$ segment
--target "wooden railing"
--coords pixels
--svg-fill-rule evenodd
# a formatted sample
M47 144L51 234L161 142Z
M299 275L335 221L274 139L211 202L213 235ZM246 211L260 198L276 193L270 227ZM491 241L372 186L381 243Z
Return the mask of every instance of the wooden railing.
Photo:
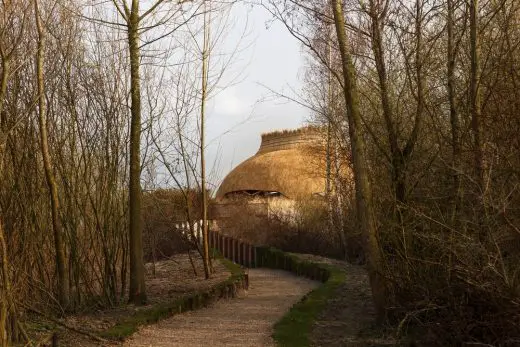
M208 234L209 245L211 249L217 250L222 256L232 261L245 267L257 267L257 248L253 245L249 243L224 235L219 232L211 229Z
M255 246L249 243L223 234L215 229L215 221L209 220L208 240L210 249L216 250L224 257L232 261L245 267L256 267L257 251ZM199 220L192 222L193 235L188 222L182 221L175 223L176 230L186 237L188 240L202 244L203 224L203 220Z
M210 249L217 251L225 258L245 267L253 268L262 267L285 270L310 279L323 282L327 282L331 277L336 276L335 282L342 272L334 270L334 267L324 264L307 261L300 259L296 256L268 246L256 246L247 242L231 237L221 233L214 228L208 230L208 238ZM197 241L202 243L202 222L198 222L195 234L199 235ZM184 232L190 233L187 229ZM210 225L214 225L211 221Z

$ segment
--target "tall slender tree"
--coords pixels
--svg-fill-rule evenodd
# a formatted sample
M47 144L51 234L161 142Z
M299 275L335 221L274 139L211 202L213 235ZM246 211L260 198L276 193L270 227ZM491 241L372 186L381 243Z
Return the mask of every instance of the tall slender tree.
M450 113L451 136L452 156L452 168L454 172L453 177L453 203L452 221L456 220L457 211L460 209L461 195L461 158L460 135L460 122L456 102L455 80L456 58L455 25L455 0L447 0L447 21L446 25L447 29L447 89Z
M141 75L140 71L141 59L141 50L144 45L149 44L174 33L181 25L174 25L174 28L147 42L140 37L141 31L149 31L167 23L175 17L173 8L182 9L182 5L188 1L182 0L177 2L172 6L168 3L169 8L163 8L161 13L161 6L166 4L167 0L157 0L149 4L141 14L140 1L136 0L111 0L114 7L124 23L112 23L103 21L103 23L119 27L124 27L126 31L130 66L130 87L131 103L130 107L131 119L130 133L129 188L129 208L130 274L129 301L136 304L143 304L147 301L146 294L144 272L142 230L141 209L142 192L140 183L141 175L141 124L142 120L141 97ZM193 15L193 13L182 19L182 23L186 23ZM143 24L148 18L153 18L152 23Z
M67 267L65 242L59 214L60 209L57 182L55 176L48 143L47 114L45 90L44 67L46 33L42 20L38 1L34 0L34 12L37 31L36 75L37 81L38 111L38 115L40 135L40 142L44 166L45 175L49 191L51 206L52 228L53 228L58 284L58 299L62 307L67 309L69 302L69 275Z
M470 108L472 129L474 158L475 164L477 181L482 194L484 194L485 176L484 147L482 127L481 85L480 87L481 63L480 41L479 28L479 0L469 0L470 42L470 84L469 88L470 94Z
M366 146L361 127L362 122L361 118L355 68L352 57L349 51L342 0L331 0L338 44L342 65L343 89L346 105L346 109L351 145L356 195L357 214L360 227L365 240L366 254L368 262L368 269L373 298L379 319L384 319L386 312L386 302L387 298L386 287L383 275L383 267L381 251L378 238L372 196L372 192L367 163Z
M206 279L210 278L210 264L209 251L208 228L208 191L206 185L206 171L205 148L205 126L206 106L208 87L208 78L210 46L211 12L211 0L204 0L204 33L202 53L202 69L201 92L201 105L200 128L200 149L201 171L201 182L203 213L203 256L204 268Z

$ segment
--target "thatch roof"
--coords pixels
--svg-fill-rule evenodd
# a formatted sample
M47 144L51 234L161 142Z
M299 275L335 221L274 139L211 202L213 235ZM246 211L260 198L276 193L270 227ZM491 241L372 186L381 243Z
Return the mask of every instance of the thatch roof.
M322 161L317 158L317 147L323 147L323 135L318 128L303 128L297 130L271 133L262 135L262 143L256 155L248 159L239 165L229 173L222 183L216 195L217 199L223 198L226 194L244 191L255 191L278 192L291 199L309 196L315 193L325 192L325 168Z

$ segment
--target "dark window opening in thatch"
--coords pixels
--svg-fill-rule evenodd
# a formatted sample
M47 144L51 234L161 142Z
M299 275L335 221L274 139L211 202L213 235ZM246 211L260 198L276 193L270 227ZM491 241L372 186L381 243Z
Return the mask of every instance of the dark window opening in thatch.
M325 192L314 192L316 193L312 193L312 196L316 198L325 198L327 197L327 193Z
M251 190L244 190L240 191L236 191L230 192L225 195L225 197L229 199L238 198L251 198L258 197L262 198L271 197L281 197L284 195L279 192L275 191L252 190Z

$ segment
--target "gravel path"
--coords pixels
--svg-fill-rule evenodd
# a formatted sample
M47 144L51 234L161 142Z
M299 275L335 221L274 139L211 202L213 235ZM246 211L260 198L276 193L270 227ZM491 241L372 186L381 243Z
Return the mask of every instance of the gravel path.
M274 342L271 337L273 325L304 295L320 283L299 277L284 271L261 269L249 269L249 290L237 298L229 300L221 300L207 308L178 315L162 321L154 325L145 327L131 337L124 345L130 347L188 346L275 346Z

